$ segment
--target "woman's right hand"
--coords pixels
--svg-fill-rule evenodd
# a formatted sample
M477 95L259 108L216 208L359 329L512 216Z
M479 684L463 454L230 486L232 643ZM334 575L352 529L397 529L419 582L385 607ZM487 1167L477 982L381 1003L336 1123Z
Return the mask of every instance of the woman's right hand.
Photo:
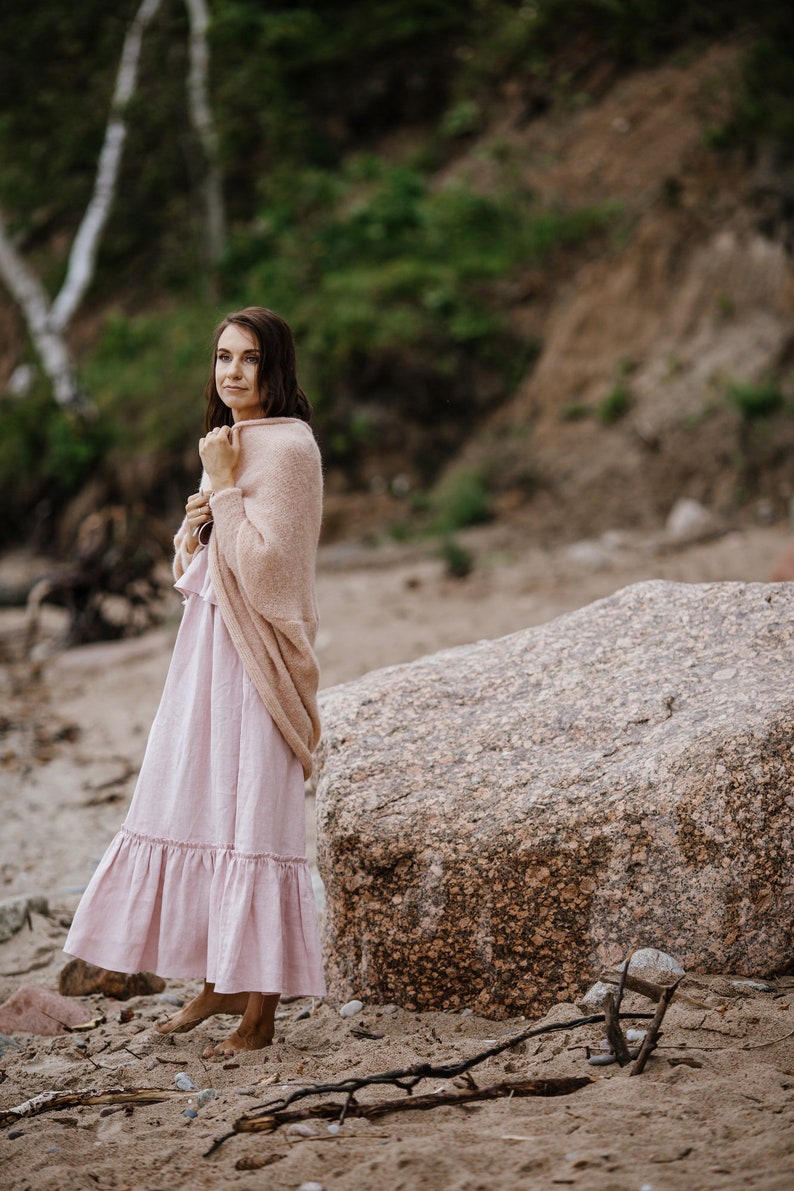
M213 520L210 508L210 493L199 492L190 496L186 503L186 519L188 527L188 533L185 543L188 553L193 553L199 545L198 533L202 526Z

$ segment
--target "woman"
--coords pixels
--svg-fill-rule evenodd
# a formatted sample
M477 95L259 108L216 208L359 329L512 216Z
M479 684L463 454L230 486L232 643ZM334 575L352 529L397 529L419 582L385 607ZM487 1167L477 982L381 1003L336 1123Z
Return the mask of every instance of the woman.
M202 993L157 1029L162 1033L183 1032L216 1013L242 1014L242 1020L227 1040L204 1051L206 1058L261 1048L272 1041L278 996L325 994L312 885L305 859L304 784L320 732L316 699L318 672L313 647L317 624L314 570L321 515L322 483L319 452L308 424L312 408L296 381L294 344L287 324L268 309L251 307L227 316L216 329L213 367L206 389L206 431L198 446L204 470L200 491L188 498L185 518L175 538L175 585L185 596L185 609L160 705L127 818L92 879L76 913L64 950L101 967L128 972L148 969L173 978L205 977Z

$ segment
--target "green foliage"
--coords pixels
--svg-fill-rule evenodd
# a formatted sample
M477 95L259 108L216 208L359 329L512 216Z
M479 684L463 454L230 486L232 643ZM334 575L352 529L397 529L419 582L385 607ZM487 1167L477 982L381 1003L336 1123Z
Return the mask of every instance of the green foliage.
M474 566L474 557L471 551L457 541L451 533L442 537L440 544L440 555L444 562L447 575L452 578L464 579L470 574Z
M767 417L783 407L784 399L778 382L772 377L758 383L745 383L735 382L728 385L726 394L730 403L737 408L745 420L752 421Z
M57 406L42 384L25 397L4 397L0 403L3 433L0 437L0 491L6 515L6 530L15 517L23 515L39 501L66 498L74 494L88 477L108 446L108 428L103 418L88 419Z
M596 416L603 425L610 425L621 419L629 410L631 403L631 394L624 380L620 378L596 408Z
M582 401L571 401L564 406L561 415L562 420L567 421L580 421L586 418L590 415L591 411L590 407Z
M526 191L511 187L483 196L456 182L433 188L430 178L414 167L390 164L372 155L360 155L336 172L306 170L297 181L292 172L271 177L268 199L252 235L238 235L227 271L229 286L242 282L241 301L260 302L279 310L293 326L299 342L302 369L317 402L319 421L337 425L350 419L353 397L390 404L398 391L402 415L443 421L474 408L472 364L500 374L504 394L517 383L538 345L520 345L510 337L503 319L499 285L523 268L547 261L554 253L585 240L611 224L617 212L610 206L569 211L540 208Z
M483 475L479 470L454 470L446 476L431 495L430 506L433 529L446 538L457 530L489 521L492 516L491 495Z
M98 344L84 362L83 373L90 394L106 423L115 445L142 451L173 451L198 438L203 424L203 392L208 373L212 330L211 317L204 307L180 306L172 310L130 317L113 311L106 318Z

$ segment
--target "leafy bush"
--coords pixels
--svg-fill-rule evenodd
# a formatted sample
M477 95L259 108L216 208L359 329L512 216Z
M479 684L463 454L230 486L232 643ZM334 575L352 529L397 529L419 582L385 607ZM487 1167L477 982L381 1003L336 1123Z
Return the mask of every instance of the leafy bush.
M437 487L431 495L430 506L433 529L446 537L460 529L489 521L492 516L490 493L482 473L474 470L457 470L450 473Z
M29 531L35 527L30 512L37 505L41 505L41 517L50 518L56 504L77 492L107 448L109 436L107 424L101 417L88 419L59 407L41 383L30 393L23 397L4 397L0 402L3 432L0 436L0 490L5 516L0 538L19 530L19 520L23 519Z
M735 406L746 420L751 421L768 416L780 409L785 402L778 382L771 377L758 383L743 383L735 382L728 385L727 392L728 400Z
M237 237L226 275L229 283L245 279L241 300L262 303L278 309L294 327L299 344L302 371L317 402L318 421L337 437L357 404L371 402L387 408L399 402L400 416L422 420L430 434L435 426L456 424L461 436L478 400L473 388L478 369L501 378L498 387L505 396L520 379L538 345L519 343L507 330L501 287L506 279L607 228L617 215L613 205L567 211L540 207L528 192L512 186L484 197L458 182L435 187L421 170L362 154L336 173L308 169L297 184L292 173L271 178L268 202L251 234Z
M98 344L83 362L83 374L87 388L116 444L144 451L178 451L192 440L197 440L203 425L203 390L208 372L212 330L212 313L201 307L179 306L173 310L132 316L112 311L106 318Z
M619 379L597 407L596 414L599 421L605 425L610 425L622 418L629 410L631 403L631 397L628 387L623 379Z

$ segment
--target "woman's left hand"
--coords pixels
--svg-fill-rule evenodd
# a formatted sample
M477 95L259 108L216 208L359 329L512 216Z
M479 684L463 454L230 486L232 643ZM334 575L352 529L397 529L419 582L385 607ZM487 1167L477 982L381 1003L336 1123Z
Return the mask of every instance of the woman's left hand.
M234 435L230 426L223 426L212 430L199 441L199 453L214 494L235 485L235 474L240 448L238 436Z

